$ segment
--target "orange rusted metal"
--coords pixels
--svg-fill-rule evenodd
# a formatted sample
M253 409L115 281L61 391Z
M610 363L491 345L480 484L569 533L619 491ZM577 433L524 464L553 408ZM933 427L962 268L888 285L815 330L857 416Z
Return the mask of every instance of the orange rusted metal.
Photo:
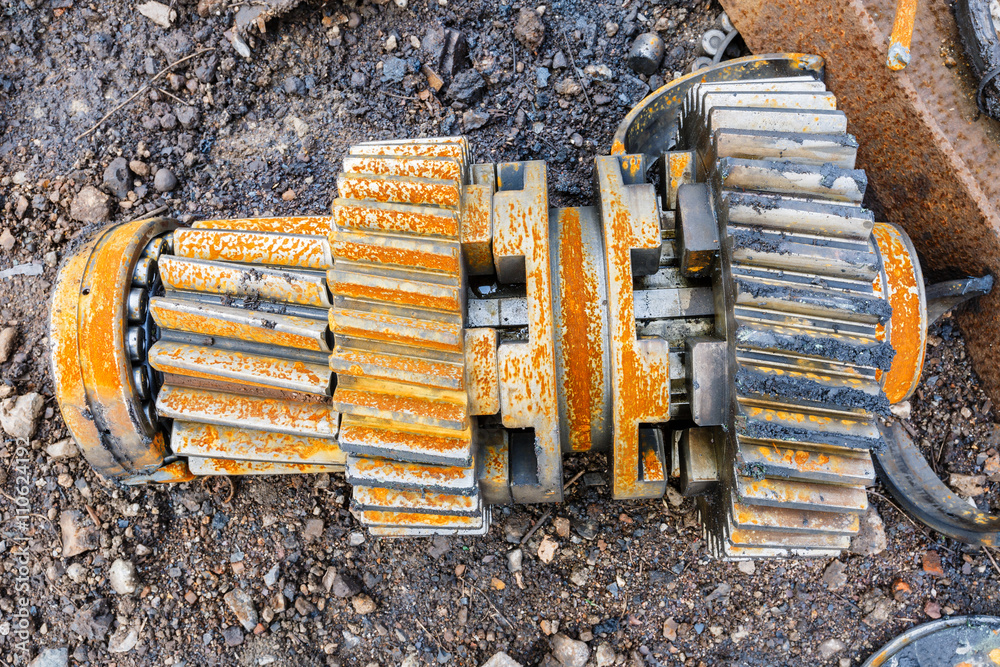
M910 46L914 27L917 5L917 0L897 0L895 16L890 37L886 63L889 69L896 71L904 69L910 62Z
M386 203L391 202L407 204L453 207L460 205L461 195L461 187L458 181L449 181L440 179L411 177L406 179L397 179L389 175L360 174L341 174L338 180L338 191L342 197L358 200L369 200Z
M493 205L494 183L491 179L487 184L475 184L466 186L463 195L463 206L461 236L461 241L465 262L469 275L488 275L493 273L492 249L493 227Z
M389 456L394 454L405 460L468 466L471 462L472 427L461 430L448 429L420 424L407 424L389 420L353 415L344 415L341 422L340 439L343 444L360 453Z
M326 236L310 236L251 231L237 231L213 229L181 229L174 232L174 255L181 257L213 261L223 261L293 267L307 269L326 269L333 265Z
M502 182L494 198L494 261L499 266L503 261L521 264L526 285L529 325L529 336L527 342L504 342L498 348L501 414L504 426L511 428L530 428L534 430L534 447L537 457L537 487L516 491L533 502L562 501L562 479L561 448L554 341L554 325L551 307L553 292L550 262L546 168L543 162L527 162L515 167L523 171L523 190L504 190Z
M395 235L381 234L370 231L362 233L345 230L338 230L330 236L331 249L338 260L405 268L420 267L424 270L442 273L456 277L461 271L461 250L457 243L430 238L408 238Z
M247 461L259 461L276 463L333 464L344 464L347 456L339 447L335 439L319 438L191 422L175 421L170 442L176 453L189 456Z
M889 325L889 340L896 353L889 371L881 376L882 387L891 403L898 403L910 397L917 387L921 376L926 348L927 326L926 302L924 296L924 284L916 253L905 233L897 226L885 223L876 223L873 234L882 257L887 283L888 299L892 309L892 315Z
M460 180L463 176L462 171L464 166L461 160L457 158L418 156L346 156L343 161L343 171L347 173L361 173L396 176L423 177L444 180Z
M267 232L282 234L326 236L330 233L333 227L333 218L329 216L303 216L295 217L259 218L194 221L191 226L196 229L216 229Z
M415 207L402 204L368 201L362 202L351 199L339 198L334 200L332 208L333 217L337 228L393 232L401 232L451 238L458 238L461 219L456 211L428 206Z
M246 267L236 264L165 256L160 259L158 266L164 286L169 290L203 292L242 298L257 298L266 300L328 308L331 304L324 274L320 273L259 266L255 267Z
M662 484L647 483L639 479L640 453L638 432L640 423L668 422L670 403L669 345L663 339L636 339L631 256L633 249L659 249L661 243L655 191L650 184L625 186L622 171L641 161L639 156L626 156L621 163L617 157L597 157L597 179L604 227L610 325L611 373L613 397L613 460L612 487L615 498L633 498L654 497L663 493Z
M500 411L500 392L497 357L497 332L493 329L485 328L465 329L465 360L466 384L469 400L469 415L494 415Z
M343 472L344 468L342 464L277 463L258 461L249 461L189 456L188 463L191 473L198 476L225 475L269 475L292 474L315 474L337 472Z

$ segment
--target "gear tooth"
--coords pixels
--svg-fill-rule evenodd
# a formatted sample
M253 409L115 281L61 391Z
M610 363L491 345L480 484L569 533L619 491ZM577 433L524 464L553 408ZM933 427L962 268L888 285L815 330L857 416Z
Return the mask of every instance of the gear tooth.
M337 226L329 236L334 265L327 277L336 302L330 313L330 323L337 342L329 362L339 377L332 404L343 414L339 443L349 455L348 480L356 486L352 512L376 534L390 536L484 532L490 523L477 484L464 370L463 301L464 270L459 242L459 209L471 162L465 138L367 143L352 147L337 185L341 196L332 209Z
M730 425L726 450L731 462L722 469L721 502L703 508L712 551L729 558L839 554L859 528L858 514L868 508L865 487L875 479L869 450L882 442L874 418L889 407L876 373L888 369L893 355L882 328L892 314L884 295L881 259L871 239L874 217L860 206L867 183L864 173L853 169L858 144L846 131L846 119L820 81L795 79L707 83L694 86L685 100L680 134L708 168L719 219L729 237L722 247L725 280L729 278L735 334L730 342L736 359L735 420Z

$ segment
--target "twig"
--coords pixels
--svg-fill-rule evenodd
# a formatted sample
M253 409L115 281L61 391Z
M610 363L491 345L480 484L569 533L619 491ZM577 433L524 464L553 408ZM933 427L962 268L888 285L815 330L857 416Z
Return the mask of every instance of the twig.
M126 221L127 222L132 222L137 220L151 218L169 209L168 205L162 205L157 207L150 211L146 212Z
M90 517L94 523L96 527L101 528L102 523L99 517L93 507L86 503L85 508Z
M987 555L997 573L1000 575L1000 567L997 563L990 551L989 547L983 545L983 549Z
M571 63L578 76L580 76L581 84L586 100L591 112L593 112L594 108L589 97L586 82L581 71L576 66L572 47L564 30L560 26L560 31L567 46L567 49L569 53Z
M828 591L830 594L853 607L860 613L864 613L856 604L832 591Z
M443 642L436 634L431 631L420 621L418 617L414 617L415 621L424 632L431 636L438 645L450 648L450 644Z
M75 137L73 141L75 142L87 136L96 130L109 118L117 112L129 104L140 95L152 86L155 81L178 65L184 62L204 54L215 50L215 46L209 48L203 49L182 58L164 68L158 72L142 87L123 102L110 111L88 130Z
M494 611L499 617L502 620L512 629L514 629L514 624L504 616L492 601L487 594L474 585L468 584L464 578L460 578L463 584L468 585L468 587L480 594L487 602Z
M411 101L420 101L419 98L410 96L405 96L393 93L383 90L377 91L387 96L393 97L399 99Z
M534 533L551 517L553 510L550 509L539 519L525 535L520 542L518 546L523 546ZM564 492L578 480L586 471L580 471L572 478L564 484L563 489Z
M160 92L172 98L179 103L188 107L188 103L183 101L183 100L161 87L155 88Z
M888 498L882 494L869 488L870 493L881 498L900 513L904 517L912 524L919 529L922 527L914 521L899 507Z

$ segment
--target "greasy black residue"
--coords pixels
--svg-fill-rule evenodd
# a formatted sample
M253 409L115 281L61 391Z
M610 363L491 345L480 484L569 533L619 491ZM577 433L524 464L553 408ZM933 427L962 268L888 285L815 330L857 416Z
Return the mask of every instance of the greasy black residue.
M740 327L736 334L737 343L761 349L779 349L804 355L822 357L830 360L875 368L885 371L890 369L895 351L887 341L874 345L859 345L840 339L803 334L789 334L772 331L763 331Z
M740 367L736 374L736 387L741 394L757 394L788 398L832 405L843 408L860 408L872 413L888 416L890 403L884 393L873 395L858 389L846 387L829 387L810 379L767 374Z
M869 449L877 451L881 451L884 446L884 442L881 437L871 438L848 434L837 433L821 430L812 430L795 427L789 427L771 422L746 418L741 418L737 423L738 432L741 436L764 440L791 441L821 444L832 444L857 449Z
M738 471L741 476L753 478L756 481L760 481L764 479L766 475L766 469L764 465L758 462L754 462L752 463L740 463L738 466Z
M265 319L263 319L261 326L266 329L275 329L276 325L276 321Z
M784 254L788 254L789 250L785 246L784 242L785 234L781 233L781 241L769 240L765 235L760 227L753 227L748 229L735 229L730 231L733 240L734 248L741 248L763 253Z
M838 308L849 312L874 316L882 323L888 322L893 310L888 302L880 298L862 296L845 293L823 293L791 286L747 281L736 278L735 282L739 290L756 298L768 298L807 303L826 308Z

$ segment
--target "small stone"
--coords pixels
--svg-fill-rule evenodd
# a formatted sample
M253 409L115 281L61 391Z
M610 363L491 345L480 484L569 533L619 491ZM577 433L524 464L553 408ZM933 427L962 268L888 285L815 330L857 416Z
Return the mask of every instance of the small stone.
M911 415L911 405L909 401L903 401L903 402L894 404L890 406L890 412L900 419L909 419Z
M894 612L894 601L890 598L883 596L877 600L872 611L862 619L862 622L870 627L877 627L887 622L892 616Z
M185 593L184 598L186 602L190 605L192 605L198 600L198 596L194 592L189 590Z
M506 584L501 580L496 577L492 577L491 582L491 586L496 590L503 590L506 588Z
M558 620L553 620L545 619L540 622L540 628L545 635L550 636L558 632L559 624Z
M543 563L547 564L551 563L554 558L559 545L550 535L545 535L538 548L538 557Z
M986 475L967 475L955 473L951 473L949 479L949 485L959 494L966 497L974 497L985 493Z
M523 552L520 548L511 550L507 554L507 564L508 570L512 573L520 572L522 570Z
M129 169L137 176L141 178L145 178L149 176L150 170L148 164L139 160L133 160L129 162Z
M236 588L227 593L223 598L244 629L249 632L253 630L259 621L257 612L249 595L241 589Z
M847 575L845 574L846 566L843 562L834 560L827 567L824 572L822 579L828 590L835 591L840 590L847 582Z
M386 52L391 52L395 50L398 45L398 41L395 35L390 34L385 43L385 48Z
M67 647L60 648L47 648L42 651L29 663L29 667L67 667L69 656Z
M334 578L330 590L335 597L344 598L351 597L361 592L362 588L360 581L351 575L338 572Z
M450 539L444 536L438 535L433 538L428 553L432 558L436 559L440 558L450 551L451 547L451 543Z
M289 189L282 193L281 197L283 201L293 201L297 195L293 189Z
M24 196L22 195L18 197L15 209L15 214L19 219L23 219L30 205L29 200Z
M851 540L849 553L865 556L871 556L879 554L887 548L887 541L883 522L874 505L870 504L861 521L860 531Z
M306 86L304 82L301 78L294 76L287 76L282 83L282 89L286 95L295 96L303 96L306 92Z
M557 534L561 538L569 538L571 525L569 519L564 517L557 517L553 519L553 524Z
M558 94L566 96L573 96L582 92L583 90L582 86L572 78L566 78L556 83L554 87L555 90Z
M548 81L551 75L550 70L544 67L538 67L536 70L536 88L543 89L548 86Z
M116 593L123 595L129 595L135 592L138 584L136 569L132 562L121 559L116 559L112 564L109 573L109 581L111 586Z
M504 652L500 651L489 658L481 667L521 667L523 666Z
M539 14L531 9L521 8L517 20L514 30L514 35L518 42L525 48L534 53L540 46L544 40L545 32L545 27Z
M14 438L29 439L34 433L38 419L44 407L44 400L38 393L30 393L14 398L7 398L0 405L0 427L9 435Z
M590 650L585 642L574 640L565 635L560 633L550 638L549 643L552 650L553 657L564 667L584 667L590 655Z
M384 61L381 78L383 82L399 83L402 82L407 73L407 64L405 60L394 56L388 58Z
M473 104L479 101L485 92L486 84L481 74L476 69L467 69L457 74L453 79L447 90L447 96L453 100L468 104Z
M676 641L679 625L672 617L663 622L663 635L665 639L672 642Z
M160 168L156 173L154 177L154 187L159 192L169 192L176 188L178 184L178 180L171 170L164 168Z
M111 653L126 653L132 650L136 645L138 641L138 629L122 624L109 640L107 649Z
M267 587L271 588L276 584L280 571L280 564L276 563L264 576L264 582ZM326 585L326 578L324 575L324 586L328 592L330 587Z
M615 662L616 655L614 650L607 642L602 642L598 647L594 656L597 667L607 667L611 665Z
M13 350L17 335L17 331L15 327L5 327L0 333L0 364L4 363L9 359L10 355Z
M584 70L585 74L588 76L598 80L607 81L611 80L614 76L613 71L606 64L593 64L585 66Z
M586 585L589 577L588 571L584 568L575 568L570 575L570 582L579 587Z
M359 546L364 544L366 538L364 533L359 531L354 531L349 535L348 542L350 546L355 547Z
M173 22L177 17L177 12L169 6L159 2L154 1L150 1L137 6L137 10L144 16L160 27L165 28L170 28Z
M744 560L738 562L737 566L740 572L745 573L743 574L751 575L755 573L755 565L754 561L750 560Z
M929 550L922 555L922 563L923 571L933 576L939 577L943 577L944 575L940 556L937 551Z
M81 189L71 202L70 215L73 219L82 222L104 222L109 219L111 210L110 197L93 186L88 185Z
M16 239L10 231L10 230L5 228L0 236L0 248L8 252L12 250L15 244Z
M366 594L359 594L354 596L351 601L356 613L360 615L366 615L376 611L376 605L372 598Z
M628 64L634 72L648 76L657 72L663 60L665 51L665 44L662 38L654 32L640 34L636 38L630 48L627 58Z
M222 630L223 638L226 646L233 647L241 645L245 639L243 633L238 626L231 626Z
M306 519L302 534L304 541L307 543L317 540L322 536L324 528L324 523L322 519L314 518Z
M79 563L71 563L66 569L67 576L75 583L81 583L86 577L86 569Z
M491 118L489 113L480 111L468 110L463 115L463 126L466 132L478 129L486 125Z
M131 187L131 175L128 163L124 157L118 157L113 160L104 171L103 178L103 184L106 190L119 199L125 199Z
M176 116L182 127L189 129L196 128L200 120L200 113L195 107L189 106L182 106L176 111Z
M846 644L837 638L830 638L819 644L818 649L820 655L824 661L827 661L837 654L843 651L847 648Z
M932 600L928 600L925 604L923 609L925 614L932 619L940 619L942 612L940 604Z
M83 606L78 612L74 614L69 626L70 630L86 640L103 642L108 635L115 618L110 612L106 599L100 598L91 603ZM73 565L77 565L82 572L83 568L77 564L71 564L67 572L74 581ZM85 575L81 574L78 578L83 579Z

